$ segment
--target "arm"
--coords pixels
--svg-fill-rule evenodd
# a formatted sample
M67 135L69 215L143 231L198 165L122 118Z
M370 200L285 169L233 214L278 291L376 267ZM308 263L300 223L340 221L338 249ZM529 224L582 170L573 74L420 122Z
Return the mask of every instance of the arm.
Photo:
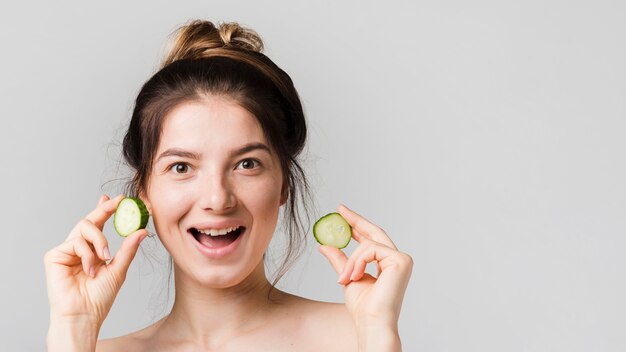
M99 331L99 327L87 319L78 318L66 321L51 321L48 332L47 339L48 352L64 352L95 351Z
M358 351L363 352L395 352L402 351L400 337L396 327L382 327L378 328L372 327L364 328L366 327L357 327Z

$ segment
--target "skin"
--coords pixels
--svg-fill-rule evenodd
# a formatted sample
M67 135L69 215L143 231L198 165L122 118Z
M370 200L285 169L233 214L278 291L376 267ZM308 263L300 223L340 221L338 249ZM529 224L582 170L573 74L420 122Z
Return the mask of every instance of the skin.
M335 304L309 300L274 289L269 300L270 285L265 275L263 256L275 230L279 209L286 201L279 159L271 149L259 148L236 154L242 146L254 143L270 147L255 117L232 101L223 97L207 96L201 100L180 104L167 115L156 156L173 147L195 152L198 158L170 156L155 161L147 191L141 196L152 215L159 238L174 260L176 295L172 311L161 320L142 330L117 338L97 342L98 332L125 278L126 272L146 231L140 230L125 239L118 253L111 259L102 228L123 196L101 198L96 209L77 224L65 242L47 253L45 259L51 315L48 343L48 351L84 351L96 349L102 351L231 351L254 350L289 351L398 351L400 347L397 324L402 301L412 268L411 257L397 250L385 232L343 205L337 209L353 227L353 238L360 243L349 259L341 250L326 246L319 247L338 274L338 283L344 286L346 304ZM197 250L195 240L186 230L198 222L232 220L246 227L236 251L222 258L208 258ZM364 272L368 262L377 262L380 274L375 278ZM333 329L328 329L328 317L332 317Z

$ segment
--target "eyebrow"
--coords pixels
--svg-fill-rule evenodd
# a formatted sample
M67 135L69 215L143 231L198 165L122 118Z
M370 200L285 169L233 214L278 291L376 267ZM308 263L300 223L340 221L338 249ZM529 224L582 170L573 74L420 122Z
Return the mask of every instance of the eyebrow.
M157 162L161 159L165 157L176 156L189 159L200 160L200 154L199 154L179 148L170 148L165 151L158 156ZM241 155L256 150L263 150L270 154L271 152L270 148L266 145L259 142L254 142L245 145L240 148L233 151L228 154L232 157Z

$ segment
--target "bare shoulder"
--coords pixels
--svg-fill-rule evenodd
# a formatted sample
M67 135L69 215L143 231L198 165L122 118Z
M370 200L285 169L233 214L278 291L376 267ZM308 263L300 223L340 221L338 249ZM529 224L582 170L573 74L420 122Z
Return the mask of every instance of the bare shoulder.
M159 321L141 330L126 335L113 338L98 340L96 347L96 352L109 352L140 351L149 350L150 337L156 328L160 325L161 321Z
M129 346L128 337L126 336L120 336L122 337L110 338L111 339L98 340L96 347L96 352L122 351L127 351L131 350L131 346Z
M347 325L347 327L352 327L353 325L352 319L344 304L319 301L296 296L296 299L300 308L309 318L313 322L324 321L328 322L328 319L334 319L338 324Z
M336 350L347 351L356 350L356 344L357 338L355 325L351 316L343 303L332 303L313 300L293 295L289 295L289 299L285 301L285 308L283 313L285 316L284 322L290 325L289 330L299 327L297 332L293 331L302 341L308 341L311 346L318 346L322 349L317 350L332 351ZM323 338L320 338L320 332L323 332ZM327 344L327 346L319 346L321 344Z

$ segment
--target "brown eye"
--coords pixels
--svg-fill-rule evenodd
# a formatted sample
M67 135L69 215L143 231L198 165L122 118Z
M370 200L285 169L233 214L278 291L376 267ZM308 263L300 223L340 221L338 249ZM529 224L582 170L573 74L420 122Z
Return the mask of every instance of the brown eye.
M251 159L246 159L242 161L241 161L239 165L240 168L245 169L253 169L258 166L259 162L257 160Z
M188 165L183 163L176 163L171 166L171 170L178 174L182 174L186 173L187 170L188 172Z

